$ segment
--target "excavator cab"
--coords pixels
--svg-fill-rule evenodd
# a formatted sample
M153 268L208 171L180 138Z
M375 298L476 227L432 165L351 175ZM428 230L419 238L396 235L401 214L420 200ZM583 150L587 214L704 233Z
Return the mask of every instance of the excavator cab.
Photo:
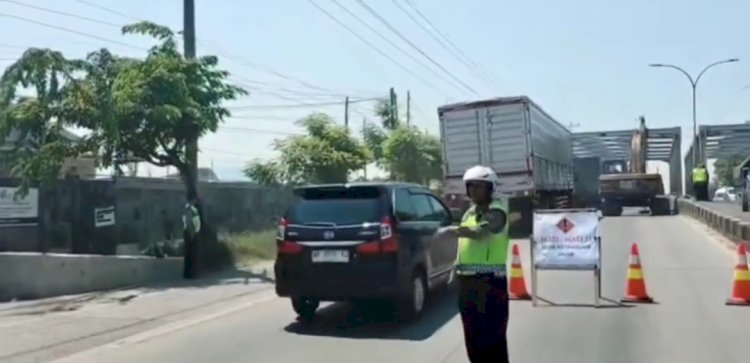
M669 199L665 195L662 177L659 173L652 174L646 173L646 163L648 136L648 130L645 124L645 118L641 115L639 128L634 131L631 141L630 157L628 161L620 160L604 163L602 173L599 178L599 185L600 209L604 216L621 216L624 207L637 207L648 208L652 215L665 215L672 214Z

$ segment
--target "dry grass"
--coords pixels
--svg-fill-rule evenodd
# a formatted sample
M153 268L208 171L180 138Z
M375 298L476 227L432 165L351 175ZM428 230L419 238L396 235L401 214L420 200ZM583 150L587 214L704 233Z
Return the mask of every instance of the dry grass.
M271 260L275 258L276 250L276 241L275 243L276 230L268 230L260 232L248 232L229 234L220 237L219 239L225 242L231 251L234 259L236 263L243 264L260 261Z

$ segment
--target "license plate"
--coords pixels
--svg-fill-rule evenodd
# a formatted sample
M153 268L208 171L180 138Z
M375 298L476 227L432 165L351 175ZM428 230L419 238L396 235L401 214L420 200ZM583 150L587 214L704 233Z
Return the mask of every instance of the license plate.
M628 189L632 189L636 187L636 181L632 180L624 180L620 182L620 186L623 188Z
M349 263L349 251L345 250L313 250L312 253L312 263Z

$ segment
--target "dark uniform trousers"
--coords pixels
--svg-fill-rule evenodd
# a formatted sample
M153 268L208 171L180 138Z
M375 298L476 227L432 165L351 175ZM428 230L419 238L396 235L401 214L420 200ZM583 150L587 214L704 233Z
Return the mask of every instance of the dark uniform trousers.
M470 363L508 363L507 330L509 311L509 298L507 290L508 286L506 278L489 275L481 275L479 276L460 276L457 280L459 284L459 309L462 321L466 348Z

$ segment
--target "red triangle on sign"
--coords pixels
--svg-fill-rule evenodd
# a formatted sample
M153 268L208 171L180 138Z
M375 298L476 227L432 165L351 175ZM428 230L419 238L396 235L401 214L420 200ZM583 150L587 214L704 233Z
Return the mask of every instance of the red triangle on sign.
M567 233L573 229L574 229L575 225L568 219L564 217L555 225L562 231L562 232L567 234Z

